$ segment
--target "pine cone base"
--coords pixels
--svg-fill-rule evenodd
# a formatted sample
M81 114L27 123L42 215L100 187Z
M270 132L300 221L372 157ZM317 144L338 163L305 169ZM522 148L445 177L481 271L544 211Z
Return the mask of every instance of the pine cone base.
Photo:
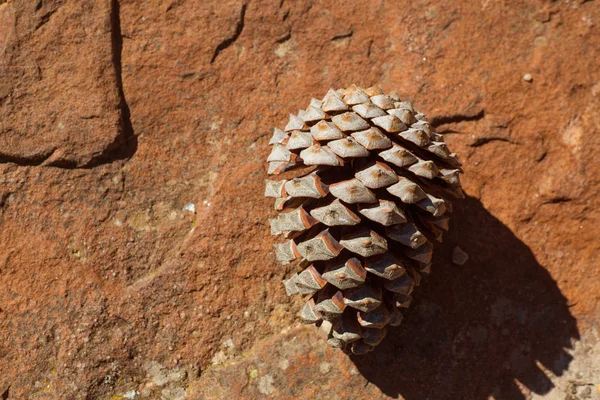
M266 180L265 196L275 198L275 209L280 212L270 223L272 235L283 235L286 240L274 246L276 258L280 264L296 263L300 271L284 281L286 294L306 296L307 301L298 314L303 322L318 325L327 332L329 345L357 354L366 354L384 339L387 327L401 325L404 310L410 305L414 288L419 285L422 275L429 274L434 243L441 242L444 231L448 230L449 214L452 208L449 197L464 198L458 176L462 171L455 154L450 152L441 135L435 133L423 114L415 111L412 105L375 87L364 89L353 85L345 89L330 89L322 100L312 99L307 109L293 115L283 130L276 128L269 143L273 148L267 160L269 175L280 175L282 179Z

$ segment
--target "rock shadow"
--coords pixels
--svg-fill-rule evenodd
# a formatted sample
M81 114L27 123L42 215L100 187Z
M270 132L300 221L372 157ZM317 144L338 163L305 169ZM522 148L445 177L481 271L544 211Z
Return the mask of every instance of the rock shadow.
M138 148L138 138L134 131L131 119L131 114L129 105L126 99L123 87L122 66L123 40L123 35L121 30L120 9L120 4L119 0L111 0L111 30L112 52L112 60L115 72L116 85L120 100L121 122L121 134L114 143L107 146L103 153L91 160L84 168L93 168L103 164L109 164L116 161L123 160L128 160L134 156Z
M401 396L408 400L435 399L488 399L491 395L496 399L526 399L520 390L524 388L538 394L548 393L553 387L544 370L560 376L568 367L572 357L563 349L571 348L571 342L580 338L576 322L570 312L567 301L546 269L537 262L531 250L504 225L487 211L477 199L469 197L456 203L450 230L444 237L444 242L436 251L431 275L415 292L413 304L406 314L402 326L389 329L387 338L371 353L365 356L351 358L362 375L388 396L396 397ZM451 260L452 248L459 246L468 253L470 258L464 266L452 265Z
M122 71L123 35L121 30L120 9L120 4L119 0L111 0L111 32L113 63L115 70L116 85L120 100L121 120L121 127L122 135L99 156L84 167L90 168L120 160L128 160L137 152L138 144L138 139L133 129L130 109L124 93Z

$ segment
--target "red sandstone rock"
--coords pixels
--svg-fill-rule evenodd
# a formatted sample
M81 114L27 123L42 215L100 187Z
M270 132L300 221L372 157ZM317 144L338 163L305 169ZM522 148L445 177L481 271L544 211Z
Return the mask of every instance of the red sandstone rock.
M82 166L100 161L118 150L124 139L120 101L120 84L116 37L114 11L110 1L82 1L68 5L43 1L10 1L0 5L0 28L2 32L0 100L2 119L0 126L0 161L25 165L52 165L64 167Z
M565 3L540 1L482 2L355 3L332 6L330 2L248 2L138 1L117 2L56 2L0 0L0 398L109 398L137 389L139 398L176 397L186 387L190 396L210 389L214 378L236 398L303 396L323 392L343 398L359 395L417 398L519 398L514 378L528 391L542 393L551 390L535 362L560 374L570 363L562 349L600 323L598 297L599 163L594 162L600 145L599 9L595 1ZM406 315L402 326L388 334L377 357L356 365L357 375L350 374L351 359L331 360L308 340L295 351L295 366L277 374L262 371L244 388L256 368L246 364L234 374L215 374L207 368L213 358L236 357L247 351L273 367L295 339L279 332L296 321L280 282L288 271L274 264L267 220L270 201L263 198L264 163L271 131L262 128L282 125L300 101L352 82L367 86L375 84L413 100L426 111L464 162L467 203L443 253L413 305L418 312ZM450 263L453 245L469 253L469 262L459 269ZM120 107L118 68L121 41L121 71L125 105ZM221 348L231 338L237 351ZM535 77L531 83L521 79L526 72ZM383 364L393 375L379 373Z

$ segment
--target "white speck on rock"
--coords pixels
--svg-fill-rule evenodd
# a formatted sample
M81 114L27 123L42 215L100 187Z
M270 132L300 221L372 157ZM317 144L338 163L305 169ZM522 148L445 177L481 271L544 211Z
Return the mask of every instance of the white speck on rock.
M231 350L235 350L236 347L232 339L230 337L228 340L223 343L223 346L228 349Z
M289 366L290 362L286 359L280 361L279 366L282 370L286 370Z
M275 53L277 57L282 58L284 57L292 50L293 46L293 42L289 40L279 44L275 47L274 53Z
M195 212L195 204L193 203L188 203L184 206L183 210L185 211L189 211L193 213Z
M179 382L185 380L186 376L186 372L177 368L169 370L160 364L156 362L152 361L152 362L147 363L145 367L148 377L154 385L159 387L164 386L171 382Z
M523 79L527 82L532 82L533 78L531 74L527 73L525 75L524 73Z
M258 382L258 390L261 394L265 395L269 395L273 393L275 389L274 384L274 379L272 375L268 374L260 378Z
M319 366L319 369L322 374L326 374L330 372L331 368L331 366L330 364L326 362L322 362Z
M133 390L126 392L123 396L123 398L128 399L135 399L136 395L137 394L135 390Z
M220 350L219 351L215 353L211 361L213 365L224 364L227 360L227 356L224 351Z
M178 387L180 388L169 389L165 389L161 391L162 399L167 400L185 400L186 396L186 391L184 388Z
M164 367L160 364L156 362L150 362L146 367L147 373L153 384L157 386L163 386L168 383L167 372Z

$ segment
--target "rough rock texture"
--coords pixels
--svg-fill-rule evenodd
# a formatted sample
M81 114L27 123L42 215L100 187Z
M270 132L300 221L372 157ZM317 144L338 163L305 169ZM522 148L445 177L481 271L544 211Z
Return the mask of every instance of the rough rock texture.
M121 86L117 48L119 40L113 6L110 1L84 0L65 7L61 2L31 1L3 2L0 12L0 25L2 29L0 101L0 108L3 117L0 126L0 161L26 166L45 165L70 168L89 165L104 161L124 141L123 116L121 110Z
M233 398L308 398L322 392L331 398L384 397L470 399L544 397L578 399L599 397L598 355L600 218L600 163L596 162L600 144L600 34L600 9L596 0L358 2L296 1L88 1L80 2L0 0L0 399L85 398L220 398L226 393ZM401 328L389 334L377 351L358 361L326 349L316 333L295 327L294 305L286 297L280 281L289 271L275 266L267 222L270 201L262 197L270 126L280 126L300 101L352 82L392 90L420 104L464 164L463 186L467 195L448 237ZM451 264L452 249L458 246L470 256L464 267Z

